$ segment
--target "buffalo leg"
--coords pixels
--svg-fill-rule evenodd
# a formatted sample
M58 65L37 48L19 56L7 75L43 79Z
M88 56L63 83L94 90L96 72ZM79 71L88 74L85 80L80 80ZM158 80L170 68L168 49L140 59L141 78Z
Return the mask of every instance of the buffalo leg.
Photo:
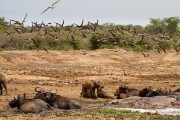
M4 88L6 92L6 96L7 94L7 87L5 82L3 83L2 84L2 85Z
M3 86L5 88L6 96L7 94L7 88L6 83L3 83L1 87Z
M1 93L0 95L2 95L2 89L3 91L2 86L0 83L0 87Z

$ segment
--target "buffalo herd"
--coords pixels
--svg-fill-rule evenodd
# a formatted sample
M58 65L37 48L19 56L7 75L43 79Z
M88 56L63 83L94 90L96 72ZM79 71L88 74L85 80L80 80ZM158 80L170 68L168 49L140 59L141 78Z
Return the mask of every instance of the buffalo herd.
M81 105L78 101L57 94L57 90L53 92L54 91L45 91L38 87L36 87L35 90L36 93L33 99L30 99L26 98L25 92L23 96L19 96L19 95L15 98L14 98L9 102L9 106L12 108L16 108L19 112L26 113L39 113L45 110L56 108L59 109L81 109L82 107L82 103ZM130 88L127 86L119 86L119 88L115 91L114 96L118 99L122 99L133 96L148 97L158 96L165 95L171 95L175 92L179 92L179 88L173 92L171 92L171 90L162 89L158 88L157 90L154 90L150 87L146 87L140 90L134 88ZM80 94L81 98L92 98L90 99L103 98L114 99L114 97L110 96L107 92L103 90L104 86L98 81L99 82L92 80L83 80L82 83L82 90ZM7 91L6 82L5 78L3 74L0 74L0 84L1 96L3 93L3 86L4 88L7 96Z

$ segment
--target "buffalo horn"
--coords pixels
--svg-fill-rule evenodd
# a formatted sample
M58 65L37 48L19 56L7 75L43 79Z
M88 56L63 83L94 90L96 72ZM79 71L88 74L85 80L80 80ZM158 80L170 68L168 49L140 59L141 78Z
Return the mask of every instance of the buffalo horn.
M35 90L37 92L41 92L41 91L40 87L36 87ZM39 89L39 90L38 91L38 89Z

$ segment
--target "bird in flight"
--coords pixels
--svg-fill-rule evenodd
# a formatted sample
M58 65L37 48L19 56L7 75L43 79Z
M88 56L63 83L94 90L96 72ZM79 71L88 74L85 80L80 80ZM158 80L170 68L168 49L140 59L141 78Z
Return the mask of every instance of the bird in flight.
M54 9L55 8L54 5L58 3L60 0L58 0L55 2L50 6L44 10L41 14L45 13L46 11L50 9Z

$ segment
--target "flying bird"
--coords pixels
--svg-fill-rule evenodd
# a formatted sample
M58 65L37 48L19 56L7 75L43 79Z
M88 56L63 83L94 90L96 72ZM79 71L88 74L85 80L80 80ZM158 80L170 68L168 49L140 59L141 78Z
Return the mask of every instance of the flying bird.
M44 10L41 14L45 13L46 11L50 9L54 9L55 8L54 5L58 3L60 0L58 0L55 2L50 6Z
M141 52L145 59L149 57L149 54L146 54Z
M22 25L24 23L27 17L28 13L27 12L22 22Z

